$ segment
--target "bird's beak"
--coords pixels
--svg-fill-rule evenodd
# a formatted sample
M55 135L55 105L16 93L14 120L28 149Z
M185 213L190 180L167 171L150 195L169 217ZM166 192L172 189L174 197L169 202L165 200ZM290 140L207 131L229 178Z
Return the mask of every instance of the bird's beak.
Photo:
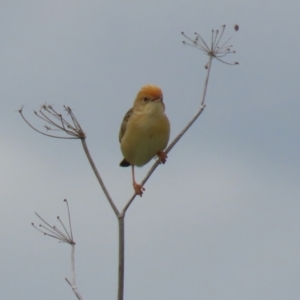
M162 97L158 97L154 99L153 98L152 102L162 102Z

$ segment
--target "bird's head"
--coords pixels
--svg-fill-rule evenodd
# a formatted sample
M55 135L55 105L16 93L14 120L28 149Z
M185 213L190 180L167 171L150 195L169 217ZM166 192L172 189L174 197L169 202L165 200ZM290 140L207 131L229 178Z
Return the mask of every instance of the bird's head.
M138 93L134 102L133 108L135 111L150 112L148 113L155 112L159 112L163 113L165 108L163 101L163 96L162 91L158 86L152 85L144 85Z

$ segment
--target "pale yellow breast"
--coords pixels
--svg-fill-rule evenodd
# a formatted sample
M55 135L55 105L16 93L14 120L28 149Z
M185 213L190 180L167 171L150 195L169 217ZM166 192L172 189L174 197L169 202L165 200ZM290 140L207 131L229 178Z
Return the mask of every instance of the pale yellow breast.
M128 122L127 126L126 131L121 141L121 150L123 154L125 159L132 164L137 166L141 166L149 162L159 151L163 151L166 147L168 143L170 131L170 126L169 121L165 114L162 114L158 116L149 115L145 114L137 114L132 116Z

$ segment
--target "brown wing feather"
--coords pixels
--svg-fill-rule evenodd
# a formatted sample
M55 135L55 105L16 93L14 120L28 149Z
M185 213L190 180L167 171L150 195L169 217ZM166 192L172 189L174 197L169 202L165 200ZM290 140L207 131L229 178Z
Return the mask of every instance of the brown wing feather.
M119 134L119 142L121 142L122 138L124 135L126 131L128 121L130 118L133 112L133 111L132 107L125 115L122 122Z

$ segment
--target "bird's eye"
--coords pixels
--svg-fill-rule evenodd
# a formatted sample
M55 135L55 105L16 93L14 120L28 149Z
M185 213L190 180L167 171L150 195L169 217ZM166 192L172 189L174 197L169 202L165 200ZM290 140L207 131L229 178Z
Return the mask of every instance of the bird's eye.
M150 100L146 97L143 98L144 102L148 102Z

